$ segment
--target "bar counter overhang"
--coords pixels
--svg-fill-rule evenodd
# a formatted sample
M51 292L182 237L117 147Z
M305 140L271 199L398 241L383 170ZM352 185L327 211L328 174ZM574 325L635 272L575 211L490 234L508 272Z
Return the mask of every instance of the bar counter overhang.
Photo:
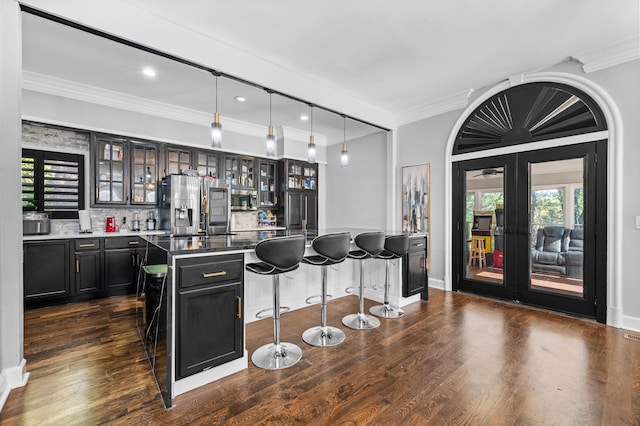
M236 231L226 234L188 236L148 235L141 237L147 242L145 262L149 264L167 263L168 270L158 297L166 305L165 310L155 306L156 314L167 318L155 323L155 329L149 330L145 313L145 292L142 284L144 277L139 278L137 295L138 301L136 310L138 329L165 406L170 407L174 397L244 369L248 368L249 352L256 348L245 348L245 324L257 320L256 314L272 304L272 291L270 278L244 272L244 264L258 261L253 251L258 242L270 238L304 234L307 239L305 257L314 253L311 244L315 237L331 233L348 231L351 236L353 249L353 238L363 232L380 231L388 235L399 235L402 231L348 228L311 231L272 230L268 228L260 231ZM238 302L238 315L242 331L241 354L235 359L186 376L179 372L182 367L178 365L178 343L184 345L184 336L180 335L179 303L180 281L185 279L180 265L186 262L190 265L209 264L218 260L226 261L232 255L242 259L241 295ZM302 265L298 269L286 274L281 284L282 305L294 310L309 306L305 301L309 296L319 294L320 274L317 269ZM348 295L345 289L356 285L358 275L357 262L348 260L331 268L328 292L336 298ZM420 300L420 294L402 298L402 262L398 261L392 269L390 284L390 301L393 306L401 307ZM380 289L384 281L384 262L373 259L366 262L366 275L368 284L376 284ZM383 292L369 287L364 292L366 299L383 302ZM426 238L426 234L410 234L414 236Z

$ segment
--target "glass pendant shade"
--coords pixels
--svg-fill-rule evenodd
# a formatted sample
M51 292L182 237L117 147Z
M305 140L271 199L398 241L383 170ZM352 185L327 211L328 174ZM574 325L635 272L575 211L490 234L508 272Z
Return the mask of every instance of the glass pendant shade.
M347 144L345 143L343 143L342 147L340 160L340 164L342 168L346 168L348 165L348 155Z
M312 134L310 137L310 141L308 145L308 162L311 163L315 163L316 161L316 146L314 141L314 137Z
M211 146L215 148L220 148L221 146L222 132L222 128L219 119L219 113L215 111L214 116L214 120L211 125Z
M276 139L273 130L273 126L269 124L269 128L268 133L266 139L266 153L267 157L275 157L276 151Z

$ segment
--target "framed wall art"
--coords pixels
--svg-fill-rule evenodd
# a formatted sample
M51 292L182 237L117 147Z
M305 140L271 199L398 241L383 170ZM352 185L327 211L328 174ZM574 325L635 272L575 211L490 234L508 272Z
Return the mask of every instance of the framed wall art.
M418 165L402 167L402 231L409 233L429 233L430 229L430 163ZM427 263L428 268L430 261L430 250L428 250ZM430 237L428 240L428 246L430 246Z

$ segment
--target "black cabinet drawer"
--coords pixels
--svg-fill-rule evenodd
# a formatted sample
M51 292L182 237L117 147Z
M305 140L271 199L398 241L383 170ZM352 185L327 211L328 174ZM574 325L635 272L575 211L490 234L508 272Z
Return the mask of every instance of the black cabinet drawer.
M215 257L199 258L192 258L179 261L177 266L178 270L178 280L180 288L187 288L205 284L212 284L236 281L242 281L244 264L244 255L224 255Z
M100 250L100 238L84 238L82 239L78 239L74 241L75 245L75 251L79 251Z
M106 237L104 243L104 247L106 250L111 249L134 248L144 245L142 241L139 237L135 236L129 237Z
M422 251L426 250L426 241L425 237L411 237L413 238L409 238L409 251Z

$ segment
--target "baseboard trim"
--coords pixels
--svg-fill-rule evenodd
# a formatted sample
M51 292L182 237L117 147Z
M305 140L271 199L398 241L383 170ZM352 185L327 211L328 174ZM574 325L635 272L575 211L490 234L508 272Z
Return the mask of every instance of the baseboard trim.
M19 366L7 368L3 369L0 373L0 411L1 411L8 397L11 390L26 385L30 374L26 372L26 360L23 358Z
M429 278L428 285L429 287L445 290L444 280L438 279Z
M622 323L621 328L632 331L640 332L640 318L636 317L633 317L624 315L622 319Z

